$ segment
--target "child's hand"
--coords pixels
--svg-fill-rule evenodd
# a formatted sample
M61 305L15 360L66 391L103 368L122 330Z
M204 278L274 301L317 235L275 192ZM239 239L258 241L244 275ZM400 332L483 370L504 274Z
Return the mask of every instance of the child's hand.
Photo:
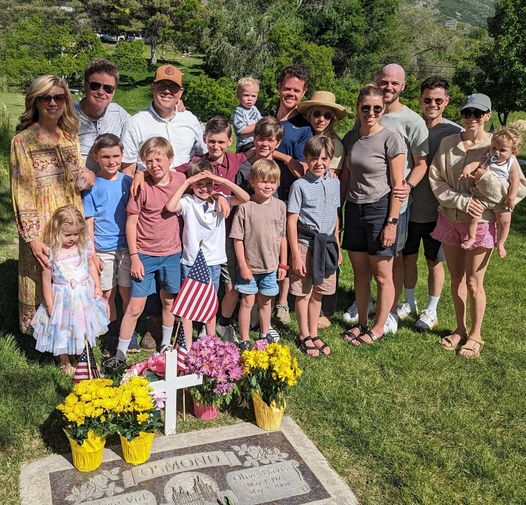
M293 257L292 266L294 273L300 277L305 277L306 273L306 265L304 260L300 257Z
M51 305L45 307L47 312L50 317L51 317L52 313L53 306Z
M278 267L277 275L277 279L278 281L282 281L286 278L287 270L287 269L281 266Z
M509 211L513 211L515 207L515 202L513 198L510 198L510 196L507 196L504 201L504 204L505 208L511 210Z
M137 193L141 190L144 184L144 172L138 171L136 171L132 184L130 189L132 197L136 197Z
M131 267L130 272L131 276L141 281L144 277L144 268L143 264L137 254L131 256Z
M246 281L250 281L253 279L253 275L251 271L247 265L239 265L239 269L241 278Z
M216 201L216 205L218 212L222 213L224 216L226 220L230 214L231 208L226 198L223 195L217 194L216 196L215 194Z
M104 267L101 260L100 259L97 254L94 254L92 258L93 264L95 265L96 269L99 274L102 272Z
M187 184L190 185L194 184L204 179L208 179L217 180L215 179L214 179L214 175L209 171L202 171L192 176L187 179Z
M97 300L97 298L102 298L103 293L99 286L95 286L94 292L94 296Z

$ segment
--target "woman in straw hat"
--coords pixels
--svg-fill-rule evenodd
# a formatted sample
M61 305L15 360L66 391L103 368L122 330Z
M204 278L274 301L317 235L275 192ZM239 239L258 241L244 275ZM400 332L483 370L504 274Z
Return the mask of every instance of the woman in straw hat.
M310 123L314 135L318 135L323 134L332 138L335 145L335 154L330 167L338 173L342 167L344 156L344 147L334 130L336 123L345 117L347 113L346 108L336 102L336 97L332 92L326 91L317 91L313 94L311 99L300 103L297 107L299 111Z

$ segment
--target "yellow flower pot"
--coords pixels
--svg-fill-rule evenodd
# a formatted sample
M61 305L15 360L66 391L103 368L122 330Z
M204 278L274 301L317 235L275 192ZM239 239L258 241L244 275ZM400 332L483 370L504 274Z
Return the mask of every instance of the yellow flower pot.
M104 437L100 437L90 430L88 433L87 439L80 445L66 433L66 435L70 443L72 454L72 461L75 468L82 472L89 472L94 470L101 466L106 438Z
M274 403L270 406L265 402L262 399L257 393L252 396L256 421L256 425L261 428L267 430L278 430L281 424L285 409L285 406L281 407L277 407Z
M123 455L125 462L137 465L141 464L149 460L154 436L154 433L140 432L140 435L129 441L120 434L121 446Z

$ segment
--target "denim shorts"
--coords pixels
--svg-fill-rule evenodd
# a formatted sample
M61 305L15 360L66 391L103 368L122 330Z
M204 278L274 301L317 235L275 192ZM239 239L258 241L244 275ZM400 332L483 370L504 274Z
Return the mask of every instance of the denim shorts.
M249 281L243 279L242 280L238 274L235 286L236 291L242 294L256 294L258 293L264 296L271 297L276 296L279 292L279 287L277 281L277 275L275 271L273 272L258 274L253 274L253 278Z
M372 256L382 256L391 257L396 256L396 243L389 247L384 248L381 243L381 234L387 220L389 209L390 192L374 203L358 204L347 202L345 206L344 233L342 244L343 249L353 252L365 252Z
M221 265L214 265L212 266L208 266L210 276L214 285L217 294L219 289L221 269ZM188 276L192 266L186 266L188 265L181 264L182 278L182 282Z
M131 296L136 298L145 297L157 291L156 286L155 275L157 272L159 279L160 289L171 294L178 294L181 282L181 267L180 263L181 253L178 253L167 256L153 256L139 253L138 256L144 267L144 278L141 280L131 277Z

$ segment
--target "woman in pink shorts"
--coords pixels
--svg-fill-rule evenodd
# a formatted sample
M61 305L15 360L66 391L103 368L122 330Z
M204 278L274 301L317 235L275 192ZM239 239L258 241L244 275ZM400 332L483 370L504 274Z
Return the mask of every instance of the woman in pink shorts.
M456 319L456 328L452 334L441 339L440 343L445 350L457 350L459 356L470 358L478 357L484 343L481 336L481 328L486 306L486 296L483 283L486 271L495 243L495 220L493 212L485 209L477 199L471 196L470 189L473 185L473 179L458 179L465 164L483 158L490 146L491 134L485 131L484 127L491 116L491 102L488 96L477 93L467 97L461 108L461 115L465 131L443 139L430 167L429 176L432 189L439 203L439 218L432 236L443 243L444 252L451 277L451 290ZM468 237L468 223L469 215L480 218L477 230L475 243L468 251L459 247ZM470 303L471 327L468 332L466 325L466 300Z

